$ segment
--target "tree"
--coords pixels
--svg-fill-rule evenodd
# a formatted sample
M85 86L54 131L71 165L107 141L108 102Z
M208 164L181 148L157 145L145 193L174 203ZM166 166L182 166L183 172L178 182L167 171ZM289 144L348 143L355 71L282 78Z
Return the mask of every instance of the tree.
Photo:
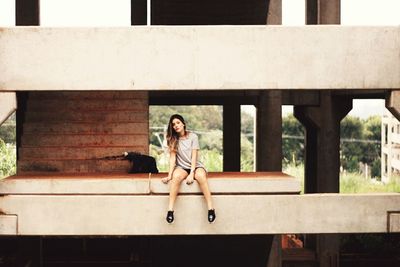
M300 122L291 114L286 116L282 119L282 136L283 134L282 142L283 164L288 164L293 163L297 165L304 161L304 128Z

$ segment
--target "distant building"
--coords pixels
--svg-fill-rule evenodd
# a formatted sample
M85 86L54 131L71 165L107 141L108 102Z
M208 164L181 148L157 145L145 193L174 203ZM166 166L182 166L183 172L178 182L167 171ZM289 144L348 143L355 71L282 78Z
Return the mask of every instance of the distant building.
M392 176L400 173L400 123L387 109L382 117L381 138L382 145L381 148L381 159L382 157L381 166L381 173L382 181L386 183L391 180Z

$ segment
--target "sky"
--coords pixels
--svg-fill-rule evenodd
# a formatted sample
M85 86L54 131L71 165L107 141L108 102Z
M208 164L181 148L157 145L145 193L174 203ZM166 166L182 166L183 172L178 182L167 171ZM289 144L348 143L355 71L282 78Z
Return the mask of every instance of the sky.
M40 4L41 8L41 26L47 26L130 26L130 4L131 0L41 0ZM351 25L363 26L372 25L400 25L400 0L341 0L341 24L346 26ZM304 25L305 17L305 0L282 0L282 25L292 26ZM372 115L381 115L385 109L383 100L355 100L350 115L366 118ZM7 27L15 25L15 0L0 0L0 27ZM284 106L283 111L283 115L292 112L292 108ZM92 13L88 16L88 9ZM92 8L96 5L96 9Z

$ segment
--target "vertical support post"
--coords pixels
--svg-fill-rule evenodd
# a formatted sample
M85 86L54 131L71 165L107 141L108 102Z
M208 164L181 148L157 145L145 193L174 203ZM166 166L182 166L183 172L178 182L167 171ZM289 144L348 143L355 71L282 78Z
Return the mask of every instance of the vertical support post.
M240 140L241 136L241 125L240 104L235 102L228 99L227 103L223 105L223 171L240 171L240 166L241 144Z
M281 108L282 100L282 95L281 91L275 90L271 91L261 91L259 98L259 102L257 106L257 117L256 134L257 138L256 143L256 171L282 171L282 112Z
M318 0L306 0L306 25L313 25L318 24Z
M268 11L266 24L269 25L281 25L282 23L282 0L269 0Z
M131 0L131 25L147 25L147 0Z
M340 24L340 0L306 0L306 24Z
M40 0L16 0L16 26L40 26ZM16 125L16 134L17 138L16 142L17 148L17 161L19 157L19 147L21 143L22 129L22 125L24 120L25 108L25 101L27 97L27 93L23 92L17 92L17 102Z
M40 7L39 0L16 0L16 26L36 26L40 25Z
M319 24L340 24L340 4L341 0L319 0Z
M305 193L335 193L339 192L339 177L340 159L339 155L340 143L340 122L352 108L352 98L333 96L331 92L323 90L320 94L320 105L316 107L295 107L294 112L295 117L306 127L306 148ZM338 259L340 243L339 240L339 235L332 234L330 235L306 235L306 246L310 248L316 249L321 267L333 267L338 266Z

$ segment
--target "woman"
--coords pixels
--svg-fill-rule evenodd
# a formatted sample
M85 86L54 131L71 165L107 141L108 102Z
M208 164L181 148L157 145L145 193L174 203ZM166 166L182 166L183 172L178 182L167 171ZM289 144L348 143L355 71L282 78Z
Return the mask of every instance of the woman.
M162 179L162 182L167 183L171 180L168 211L166 219L168 223L172 223L174 220L174 205L179 189L181 182L186 179L188 185L192 184L195 180L198 182L207 202L208 210L208 221L211 223L215 221L216 217L207 180L207 173L203 164L198 159L198 154L199 146L197 134L186 130L186 125L182 115L175 114L170 117L167 132L167 142L170 153L168 176Z

